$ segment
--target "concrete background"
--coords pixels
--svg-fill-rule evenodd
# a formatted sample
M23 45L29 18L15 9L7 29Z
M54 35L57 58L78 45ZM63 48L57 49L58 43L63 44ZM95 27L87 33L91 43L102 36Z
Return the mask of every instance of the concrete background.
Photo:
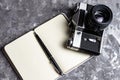
M20 36L25 33L31 30L37 26L43 23L47 20L58 14L62 12L64 12L67 14L69 14L72 6L77 2L86 2L90 4L104 4L108 6L112 9L114 16L114 18L112 22L109 26L110 27L106 28L104 38L104 44L102 50L102 54L99 56L95 57L90 60L66 75L60 78L59 80L120 80L120 42L119 38L120 34L120 0L0 0L0 48L1 48L6 44ZM0 80L19 80L6 59L3 55L1 51L0 52Z

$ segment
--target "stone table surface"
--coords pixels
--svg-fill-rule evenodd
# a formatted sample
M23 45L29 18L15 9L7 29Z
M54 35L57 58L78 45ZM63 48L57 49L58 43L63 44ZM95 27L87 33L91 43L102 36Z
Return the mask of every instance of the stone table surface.
M10 42L23 34L31 30L37 26L41 24L54 16L62 12L69 14L69 12L74 4L78 2L86 2L90 4L104 4L108 6L112 9L114 18L113 19L112 23L110 24L108 28L106 28L104 34L105 32L102 50L102 54L93 58L77 68L72 71L59 79L57 80L120 80L120 0L0 0L0 48L1 48L6 44ZM0 52L0 80L19 80L18 78L12 69L5 57L3 55L1 50Z

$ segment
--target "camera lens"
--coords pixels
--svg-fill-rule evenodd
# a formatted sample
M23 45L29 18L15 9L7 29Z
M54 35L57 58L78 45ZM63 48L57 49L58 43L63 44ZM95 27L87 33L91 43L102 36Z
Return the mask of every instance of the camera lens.
M109 25L112 19L112 15L113 17L111 9L108 7L104 5L96 5L88 12L87 16L86 20L87 18L87 23L86 21L87 26L85 26L92 30L97 31L102 31L105 27Z
M94 15L95 15L95 19L100 23L105 22L105 16L102 12L98 11L96 11Z

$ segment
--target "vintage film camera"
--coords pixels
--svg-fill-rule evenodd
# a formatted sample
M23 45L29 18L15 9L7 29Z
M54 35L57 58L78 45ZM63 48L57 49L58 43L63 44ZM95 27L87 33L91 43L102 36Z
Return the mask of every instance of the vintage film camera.
M73 50L86 52L86 51L91 54L95 55L99 55L100 53L102 38L103 32L105 28L109 25L112 20L113 15L111 9L108 7L104 5L98 4L100 5L91 5L83 3L77 3L75 7L73 13L74 11L74 13L71 18L69 24L69 29L70 37L66 44L67 48L73 49Z

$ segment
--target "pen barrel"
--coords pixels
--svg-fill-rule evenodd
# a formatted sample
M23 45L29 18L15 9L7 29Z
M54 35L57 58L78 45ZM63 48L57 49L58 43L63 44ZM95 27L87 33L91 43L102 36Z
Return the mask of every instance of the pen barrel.
M50 62L52 65L53 63L53 66L56 72L61 75L63 74L61 69L53 57L51 55Z
M53 66L55 70L58 74L62 75L62 71L59 66L55 60L52 56L48 49L46 47L43 42L40 38L35 32L34 34L39 44L42 48L45 53L45 54L49 60L50 62Z
M51 53L49 51L44 44L40 37L35 33L34 34L35 36L40 45L41 47L42 45L42 48L48 58L52 57Z

